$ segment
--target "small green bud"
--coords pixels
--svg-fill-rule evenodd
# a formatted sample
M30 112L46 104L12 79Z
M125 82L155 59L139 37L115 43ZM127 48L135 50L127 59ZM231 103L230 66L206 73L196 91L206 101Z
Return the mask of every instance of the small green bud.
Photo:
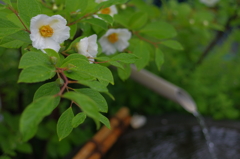
M62 86L64 85L64 80L62 78L58 78L55 82L59 85Z
M50 56L51 63L55 65L56 65L57 61L57 57L52 56L51 58Z

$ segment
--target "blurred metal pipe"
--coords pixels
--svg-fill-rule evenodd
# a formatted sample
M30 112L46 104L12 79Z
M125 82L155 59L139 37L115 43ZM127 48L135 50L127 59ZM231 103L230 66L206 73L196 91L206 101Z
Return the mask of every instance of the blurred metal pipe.
M195 103L191 96L184 90L169 82L153 74L146 70L144 70L138 71L136 67L135 66L131 66L132 69L131 78L140 83L148 88L165 97L179 104L186 110L191 113L193 113L197 112L196 104Z

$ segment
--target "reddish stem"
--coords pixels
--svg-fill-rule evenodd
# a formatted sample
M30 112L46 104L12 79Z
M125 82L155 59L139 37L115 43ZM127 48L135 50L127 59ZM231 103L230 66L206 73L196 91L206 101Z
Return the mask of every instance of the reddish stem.
M94 14L95 13L91 14L87 14L80 18L75 21L71 22L72 23L67 24L67 26L70 26L75 24L85 18Z
M62 87L60 91L57 95L57 96L61 96L62 95L64 91L67 87L69 83L69 82L68 78L67 78L62 70L59 70L59 72L62 76L64 81L64 85Z
M27 31L29 33L31 33L30 30L28 30L28 29L18 14L18 12L12 8L11 7L7 7L7 9L8 9L14 13L20 21L21 22L25 29L25 31Z
M134 32L132 33L138 37L138 38L151 44L155 46L153 47L156 47L157 48L159 43L154 42L142 37L138 32Z

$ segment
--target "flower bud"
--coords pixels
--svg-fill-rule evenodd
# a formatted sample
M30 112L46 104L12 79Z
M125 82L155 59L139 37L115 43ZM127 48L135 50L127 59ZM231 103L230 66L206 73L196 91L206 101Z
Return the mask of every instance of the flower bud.
M57 57L52 56L51 58L50 56L51 63L55 65L57 64Z

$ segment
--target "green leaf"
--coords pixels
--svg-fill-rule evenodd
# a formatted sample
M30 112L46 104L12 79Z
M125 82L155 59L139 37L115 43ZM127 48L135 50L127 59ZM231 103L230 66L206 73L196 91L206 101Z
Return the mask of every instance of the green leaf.
M148 19L148 14L145 12L138 12L134 13L131 17L129 21L129 25L131 29L134 29L132 30L138 29L142 27L147 23Z
M92 18L90 19L86 19L82 21L96 26L105 30L109 29L108 28L108 26L106 22L97 18Z
M108 88L107 90L106 85L102 84L102 83L97 81L93 81L79 80L78 83L80 83L80 84L88 86L92 89L96 91L101 92L107 93L108 92Z
M142 33L154 38L161 39L173 38L174 37L178 34L177 33L173 27L173 26L165 22L161 21L156 21L158 22L153 22L148 24L140 30L140 33Z
M28 154L32 153L32 148L31 144L27 143L20 143L22 144L18 145L16 149L20 152L24 153L28 153Z
M22 115L20 119L20 131L22 135L23 139L23 141L26 141L33 137L37 131L38 124L41 122L44 117L48 115L55 109L58 104L60 100L60 98L59 97L49 96L45 96L34 101L29 105L27 107L22 114Z
M100 122L102 122L107 128L111 129L111 126L108 118L107 118L101 114L100 115Z
M78 59L74 60L71 60L67 62L64 63L61 67L65 68L69 68L69 71L65 71L66 75L71 78L71 73L74 72L80 75L85 76L83 75L88 76L93 78L97 78L99 80L105 81L109 83L114 84L113 79L113 77L111 71L106 67L102 66L98 64L95 64L85 63ZM78 80L77 78L76 80Z
M77 127L84 122L86 118L86 114L84 113L78 113L72 120L72 127L75 128Z
M16 15L17 14L12 13L7 15L7 19L13 23L20 28L23 28L23 26L21 22Z
M76 12L80 12L78 11L82 12L86 9L88 5L88 1L86 0L65 0L65 6L68 13Z
M122 53L118 54L112 57L111 60L119 61L123 63L130 63L128 64L136 62L139 58L135 55L134 54L126 53Z
M92 89L88 88L85 88L81 89L76 89L75 91L79 92L80 93L84 94L88 96L92 99L97 103L98 109L100 112L104 112L107 113L108 111L108 106L106 101L104 97L98 92Z
M59 85L55 82L49 82L51 83L46 83L38 88L34 95L33 100L34 101L42 97L47 96L53 96L60 92L60 90Z
M81 54L75 53L73 54L72 54L66 57L62 63L63 63L62 66L66 65L66 63L70 63L71 60L77 60L77 58L80 62L89 63L88 58L85 58L87 57Z
M64 138L68 136L71 133L73 129L72 124L71 124L74 117L73 110L72 112L72 107L69 107L67 110L62 113L57 123L57 132L59 140L60 141Z
M19 68L24 68L22 69L29 67L39 65L47 66L51 66L50 58L45 54L39 51L40 52L37 52L31 51L26 53L21 57L19 65Z
M9 48L19 48L24 45L24 42L20 41L21 40L16 40L10 37L6 37L0 40L0 47Z
M7 20L3 19L1 19L0 22L0 38L4 37L5 36L10 35L17 32L21 30L22 28L19 27L13 23Z
M108 63L118 68L124 69L123 65L120 63L116 61L109 61Z
M69 26L70 28L70 38L69 39L73 40L73 38L74 38L77 31L77 25L73 25Z
M159 71L164 61L164 56L162 52L159 48L157 48L155 54L155 62L157 66L157 67Z
M86 115L98 121L99 121L99 117L100 117L98 110L97 104L89 97L83 94L77 93L78 92L74 92L70 91L72 92L68 92L63 95L63 97L73 101L77 103L78 105Z
M18 81L19 82L31 83L44 81L48 79L51 79L56 73L55 69L54 67L50 68L52 67L47 67L42 65L38 65L36 66L28 67L22 70L22 72L20 74Z
M51 63L53 63L55 66L55 64L58 65L62 62L61 61L59 54L54 50L50 49L44 49L44 50L49 57L50 57ZM54 60L55 58L56 60L57 61Z
M103 56L101 57L100 57L95 58L99 61L104 61L106 66L106 64L109 64L119 68L124 69L122 65L123 64L121 64L117 61L113 61L109 58L111 57Z
M139 41L139 45L137 45L134 49L133 54L134 54L140 58L140 59L135 62L135 64L138 69L139 70L140 70L145 67L148 63L150 59L150 54L148 46L145 42L141 41Z
M115 15L114 16L114 21L120 24L126 28L129 28L129 24L128 23L129 21L129 17L125 17L127 16L123 14L117 14Z
M32 42L30 39L29 33L23 30L22 30L20 31L19 31L13 34L9 35L8 36L14 39L19 40L27 44L31 44Z
M39 5L37 0L18 0L18 9L19 15L24 22L27 27L29 28L31 19L41 13L41 10L40 5Z
M97 16L99 17L111 25L112 25L114 21L112 16L111 16L107 14L98 14Z
M124 81L129 78L129 77L131 74L131 68L129 64L127 64L124 66L124 70L118 68L117 70L118 74L119 77Z
M177 50L183 50L183 49L182 45L178 42L173 40L166 40L168 41L163 41L160 43L170 48Z

